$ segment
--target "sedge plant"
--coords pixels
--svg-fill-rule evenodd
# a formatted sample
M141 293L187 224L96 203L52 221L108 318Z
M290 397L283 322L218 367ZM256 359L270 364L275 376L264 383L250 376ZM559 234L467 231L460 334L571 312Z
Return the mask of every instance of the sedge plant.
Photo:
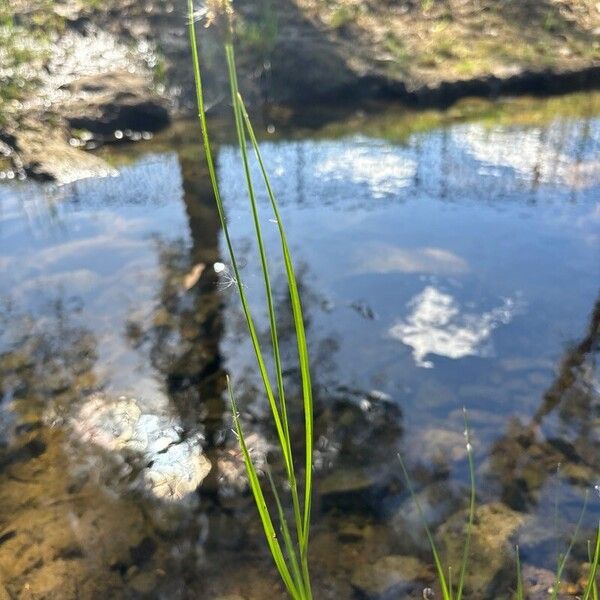
M600 523L599 521L594 550L592 551L590 542L588 540L588 557L590 565L587 582L580 598L582 600L599 600L598 585L596 580L598 572L600 560ZM585 511L587 503L587 495L573 534L566 552L559 557L556 569L554 582L550 591L550 596L551 600L557 600L560 588L561 580L567 561L575 543ZM516 595L516 600L526 600L526 596L524 588L519 549L517 545L516 552L517 582Z
M250 339L277 435L277 447L283 463L291 498L292 518L290 523L270 471L266 473L274 509L269 507L260 476L247 445L231 383L227 376L227 387L232 410L234 429L238 438L250 486L271 555L284 586L293 600L313 600L308 564L312 485L313 423L313 402L309 359L301 300L286 234L276 199L252 124L239 89L235 60L232 0L208 0L201 14L208 24L214 23L220 30L226 62L235 127L263 279L270 331L270 354L274 362L275 382L273 386L267 366L267 354L263 351L241 278L239 265L231 237L218 181L207 122L202 77L195 22L199 13L194 9L193 0L187 0L190 40L198 113L206 161L221 226ZM297 458L292 442L286 399L279 340L267 254L263 239L256 189L249 166L251 153L257 162L279 235L295 331L301 383L304 418L304 486L300 488L297 475ZM456 586L451 568L446 570L413 488L406 466L400 456L400 463L410 492L423 522L432 553L443 600L462 600L469 557L471 535L475 517L475 473L469 427L465 411L465 430L470 489L465 541ZM590 549L590 574L581 600L600 600L596 580L600 559L600 524L594 550ZM555 598L568 556L574 541L559 561L553 593ZM525 598L519 555L517 548L517 600Z
M476 487L475 482L475 470L473 458L473 452L466 410L464 410L464 417L467 459L470 483L469 503L465 538L459 571L457 586L454 585L451 566L446 570L441 560L440 554L420 503L416 495L407 468L400 454L398 456L409 492L416 506L425 530L434 561L435 569L443 600L463 600L464 586L469 557L471 537L475 516Z
M591 545L588 541L588 558L590 562L590 570L588 576L588 581L581 600L599 600L599 593L597 581L597 574L599 573L600 557L600 522L599 521L596 537L595 549L592 553Z
M469 560L470 544L475 515L476 490L475 485L475 472L470 434L466 411L464 412L467 459L470 483L469 503L466 526L466 532L457 585L453 583L452 568L445 569L437 546L424 514L422 507L414 490L410 476L401 455L398 456L409 492L416 506L419 516L424 527L432 554L437 578L443 600L463 600L465 579ZM600 600L597 582L597 576L600 571L600 523L599 521L594 550L588 541L588 557L590 564L587 582L580 600ZM553 586L550 591L550 600L557 600L562 577L579 532L587 506L588 497L587 494L572 537L567 550L558 557ZM526 600L519 550L517 545L516 550L516 561L517 575L515 600Z
M304 321L298 286L287 238L277 203L248 113L239 90L235 60L233 19L234 13L230 0L212 0L207 2L202 14L208 24L215 24L221 35L226 62L235 126L252 221L259 254L270 329L270 355L274 363L275 385L271 380L267 366L268 355L263 351L241 278L239 265L229 230L215 165L207 123L202 77L195 22L198 14L194 9L193 0L188 0L189 33L196 90L197 105L206 161L222 230L250 339L277 435L277 447L282 461L290 492L293 517L289 523L270 471L267 475L276 511L270 509L262 486L260 477L247 445L231 383L227 377L227 386L232 409L234 427L242 453L250 486L272 558L286 589L293 600L313 600L308 564L312 485L313 419L312 387ZM251 175L250 162L251 151L258 163L262 179L278 229L294 325L301 383L304 418L304 483L302 491L298 482L295 450L292 443L277 325L267 253L264 244L255 184ZM276 529L272 513L276 514L280 526Z

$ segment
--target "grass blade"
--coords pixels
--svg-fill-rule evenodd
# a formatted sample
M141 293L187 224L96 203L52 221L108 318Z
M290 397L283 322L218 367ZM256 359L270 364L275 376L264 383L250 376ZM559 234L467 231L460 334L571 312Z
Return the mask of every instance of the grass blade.
M229 377L227 377L227 386L230 399L235 430L238 437L248 475L251 490L254 497L266 538L272 555L280 575L288 591L292 598L301 600L303 596L298 590L293 580L288 568L280 546L260 484L257 473L249 453L239 418L239 414L230 383Z
M304 590L304 585L303 576L300 570L296 551L294 547L285 516L280 498L278 493L270 471L267 471L267 473L277 508L286 550L291 563L292 571L298 589Z
M286 403L276 318L266 253L263 241L254 186L250 172L245 130L241 99L239 95L233 43L232 10L230 3L226 1L221 9L227 22L224 45L236 127L259 252L266 295L279 404L275 400L273 389L240 275L238 264L229 231L216 172L208 131L194 18L193 0L188 0L189 34L196 91L197 105L209 175L221 224L251 341L273 418L291 492L300 560L300 565L280 500L273 485L273 491L279 514L287 557L291 564L291 573L276 536L258 478L247 449L239 421L232 392L228 382L236 430L240 442L251 487L271 552L278 570L290 595L301 600L312 600L307 560L312 482L312 396L308 357L301 307L287 241L282 241L300 357L305 415L306 445L306 468L305 501L301 508L294 466L290 431ZM266 173L261 159L261 169Z
M517 581L516 600L525 600L523 582L523 578L520 560L520 555L518 545L516 548L516 557L517 577Z
M561 558L559 558L555 580L551 596L551 600L557 600L562 576L567 562L579 532L587 506L588 498L588 494L586 493L584 502L576 527L567 550Z
M399 459L405 480L411 496L417 508L421 520L424 526L433 556L436 570L442 594L443 600L452 600L451 589L448 584L435 542L428 525L420 503L417 498L415 493L407 470L403 460L400 454L397 455Z
M304 536L293 459L283 382L283 370L281 362L278 340L276 318L266 252L264 245L255 192L250 170L244 124L241 112L233 43L229 39L225 44L225 49L235 122L239 145L248 192L253 220L255 233L259 251L269 318L272 343L280 405L282 428L280 442L286 467L287 475L291 487L294 512L299 546L304 547Z
M244 290L234 249L229 231L217 177L208 131L203 91L202 79L195 28L193 0L188 0L188 16L189 24L188 28L192 55L192 59L196 91L197 106L209 176L212 186L220 222L226 243L236 283L253 348L263 383L272 412L279 440L285 439L281 418L275 400L256 330Z
M596 540L594 555L589 557L591 563L589 577L582 600L598 600L598 587L596 581L600 559L600 524L599 522Z
M471 538L475 512L476 491L475 476L475 471L472 452L472 446L470 438L470 431L468 422L466 409L464 409L464 417L466 444L470 482L470 491L469 512L466 537L461 564L458 589L456 596L456 600L462 600L462 596L464 587L464 582L469 555Z
M238 94L241 112L262 174L273 212L278 227L284 260L295 328L303 394L303 404L305 419L305 486L303 532L303 544L301 550L304 564L306 559L309 536L312 490L313 421L313 404L309 357L308 353L303 313L293 264L282 219L280 215L278 205L262 157L255 133L242 97Z

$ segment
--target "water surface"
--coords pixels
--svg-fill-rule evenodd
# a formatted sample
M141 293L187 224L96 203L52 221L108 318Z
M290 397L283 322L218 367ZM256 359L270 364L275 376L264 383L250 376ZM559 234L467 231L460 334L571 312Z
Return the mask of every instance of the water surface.
M343 117L319 128L287 127L262 142L299 274L315 383L317 433L314 574L318 598L353 598L350 581L363 566L389 554L413 555L430 562L422 530L412 508L395 454L404 455L435 529L464 505L467 478L463 406L471 421L480 505L503 507L499 519L524 522L520 530L500 544L520 543L526 566L551 569L556 549L574 526L586 491L600 483L600 385L597 377L600 262L600 118L594 95L489 109L484 118L424 120L392 109L368 116ZM281 592L265 551L223 395L225 372L232 377L256 461L266 461L273 436L223 243L198 147L183 125L144 146L120 148L109 154L120 175L55 187L16 182L0 186L0 390L0 570L7 590L18 598L60 590L60 597L115 597L216 598L225 593L258 600ZM242 258L242 276L266 347L268 332L258 262L237 149L224 138L218 149L218 171L233 238ZM265 194L259 193L260 215L270 256L292 404L298 396L294 341L276 229ZM598 519L600 499L592 496L583 524L587 536ZM299 440L302 420L297 402L291 412Z

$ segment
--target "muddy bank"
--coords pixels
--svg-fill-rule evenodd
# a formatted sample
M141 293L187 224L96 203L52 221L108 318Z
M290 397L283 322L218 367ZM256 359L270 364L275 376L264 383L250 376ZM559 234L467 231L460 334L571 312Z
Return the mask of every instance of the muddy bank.
M237 4L238 59L244 91L253 107L288 106L295 110L335 105L360 106L373 100L395 101L418 107L446 107L466 96L492 97L521 94L546 95L600 87L599 43L600 9L588 0L535 1L497 3L468 0L376 2L301 0L240 0ZM146 139L165 126L174 115L193 114L194 94L183 2L112 0L101 5L90 0L18 0L6 15L0 10L6 67L1 73L7 83L0 97L1 168L11 177L27 175L64 182L110 170L101 160L83 155L79 150L92 150L102 143ZM216 31L199 27L209 106L214 112L227 109L229 96L219 55Z
M599 8L586 1L536 2L475 2L470 0L379 2L289 0L277 3L241 1L244 19L266 21L269 17L279 25L263 62L266 87L274 101L300 105L307 101L346 102L377 98L384 98L424 106L446 106L464 96L494 97L501 94L553 94L597 87L600 83L598 35L600 20Z

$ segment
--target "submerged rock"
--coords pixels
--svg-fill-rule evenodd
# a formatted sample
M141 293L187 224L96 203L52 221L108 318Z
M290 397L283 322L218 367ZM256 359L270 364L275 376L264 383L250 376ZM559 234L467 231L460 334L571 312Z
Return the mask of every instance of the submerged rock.
M361 527L354 523L350 522L342 523L338 529L337 537L340 542L349 544L361 542L372 534L372 528L369 526Z
M129 583L132 589L138 593L148 597L156 588L158 584L158 578L155 572L140 572L133 576Z
M378 559L375 563L359 567L352 576L351 583L361 598L377 600L390 600L398 598L400 594L406 594L420 587L431 580L431 574L426 565L416 558L410 556L396 555L391 555Z
M470 491L466 489L459 489L447 481L440 481L429 485L416 494L415 498L409 497L401 504L390 519L390 524L396 535L395 547L406 552L417 550L429 553L430 549L426 533L425 522L431 530L435 530L438 526L465 505ZM422 513L421 515L418 506L420 506Z
M130 548L139 548L150 533L142 507L131 498L119 498L96 485L87 472L88 466L82 456L68 456L64 449L64 436L57 430L42 430L37 434L44 437L45 452L28 460L15 462L5 471L0 473L0 505L2 512L0 523L0 578L11 598L41 598L61 600L120 597L123 584L120 571L125 570L132 560ZM81 482L76 474L86 471L86 475Z
M115 397L98 392L88 396L70 423L76 440L85 444L90 443L123 459L136 455L143 465L141 483L143 488L151 492L153 496L165 500L176 501L190 497L208 475L213 466L203 452L204 438L200 433L185 434L180 421L166 411L157 410L140 400L125 396Z
M382 479L368 468L350 468L336 470L322 480L318 486L318 491L321 501L323 510L337 509L362 511L372 505L376 498L380 497L386 486Z
M411 439L411 446L414 456L422 463L429 467L430 465L438 473L447 473L455 463L467 458L466 440L464 434L447 429L434 427L426 429Z
M556 582L556 574L549 570L529 565L524 565L522 571L522 576L524 589L528 600L547 600L550 596ZM557 600L566 600L573 595L566 593L569 586L563 583L559 588Z
M508 598L510 589L514 588L516 577L515 557L513 539L518 529L525 522L526 516L513 510L500 503L490 503L477 508L473 525L468 566L465 581L465 591L468 596L482 600ZM467 511L461 511L451 516L439 529L436 537L442 560L451 567L454 573L460 573L460 564L463 553L468 517Z

